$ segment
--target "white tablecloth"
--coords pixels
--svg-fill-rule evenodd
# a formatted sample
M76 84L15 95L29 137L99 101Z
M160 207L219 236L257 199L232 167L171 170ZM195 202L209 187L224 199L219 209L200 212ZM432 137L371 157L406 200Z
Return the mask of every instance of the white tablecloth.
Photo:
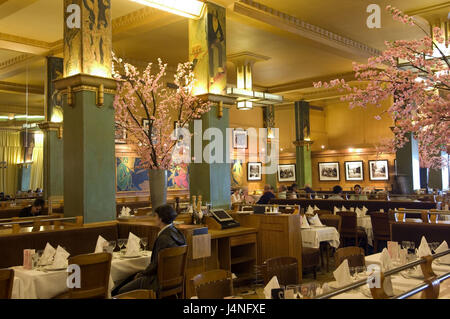
M423 283L423 280L419 279L411 278L406 278L399 273L391 276L390 275L395 295L409 291ZM362 292L362 287L339 295L332 298L333 299L373 299ZM450 280L446 280L440 284L440 290L439 299L450 299ZM442 275L450 271L450 265L444 265L433 262L432 268L436 275ZM381 253L376 254L372 255L366 257L366 266L373 264L380 264L380 259ZM413 298L420 298L421 293L417 293Z
M58 271L52 271L26 270L21 266L12 267L15 273L12 296L13 299L50 299L68 290L66 282L67 274L66 270ZM145 269L150 262L151 252L146 251L143 256L136 258L119 258L118 253L114 253L111 265L111 269L109 287L110 291L118 284L131 275Z
M335 248L339 247L340 241L340 236L335 227L317 227L311 226L311 229L301 229L302 243L304 247L315 248L320 248L320 242L328 242L331 246Z
M364 228L365 231L367 235L368 243L371 246L373 246L373 230L370 216L364 216L362 217L357 217L357 226Z

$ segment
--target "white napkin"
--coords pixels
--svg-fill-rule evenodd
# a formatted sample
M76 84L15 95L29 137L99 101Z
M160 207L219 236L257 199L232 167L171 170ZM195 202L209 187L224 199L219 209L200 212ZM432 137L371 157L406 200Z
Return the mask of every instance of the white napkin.
M54 259L52 266L52 268L63 268L68 266L68 258L70 255L65 249L58 245L58 247L57 247Z
M130 256L136 256L139 254L140 248L140 238L130 232L129 234L126 251L125 256L129 257Z
M52 263L53 262L53 258L55 254L56 251L48 242L45 247L44 251L39 261L39 265L48 265Z
M336 214L339 210L335 205L334 207L334 215L336 215Z
M309 221L311 225L316 226L323 226L323 225L320 220L318 215L317 214L315 215L314 216L309 218Z
M346 207L344 206L342 206L341 209L341 211L347 211Z
M126 206L122 207L121 213L120 216L125 217L130 216L130 211L132 210L128 207L124 207Z
M362 217L363 216L362 213L363 213L362 210L359 209L359 207L357 207L356 210L357 217Z
M103 237L99 235L96 246L95 251L95 253L99 253L103 252L103 248L104 246L107 242Z
M393 268L392 262L388 251L385 247L381 254L380 260L381 266L382 271L385 272ZM385 277L383 288L385 292L388 296L392 296L393 294L393 289L392 285L391 276L387 276L389 277Z
M440 253L448 250L449 248L447 242L444 240L440 245L435 251L435 253ZM450 254L446 254L448 255L439 258L439 262L442 263L446 264L450 264Z
M364 205L362 209L363 215L364 217L368 211L368 210Z
M351 212L355 212L355 208L353 207L351 207L350 210Z
M388 251L391 258L395 260L399 258L399 247L398 242L390 241L388 241L387 244Z
M320 210L315 204L314 209L315 211Z
M306 216L301 216L301 228L303 229L307 229L311 228L309 224Z
M272 289L276 289L281 287L280 286L278 280L276 276L274 276L268 283L265 287L264 290L265 298L267 299L271 299L271 293Z
M418 253L417 254L419 258L426 256L431 256L432 254L432 253L425 237L423 236L422 236L420 245L418 249Z
M348 261L346 258L333 273L334 277L338 283L339 287L342 287L347 285L351 283L353 281L352 280L349 269Z
M306 214L311 215L315 214L314 213L314 209L310 206L308 206L308 208Z

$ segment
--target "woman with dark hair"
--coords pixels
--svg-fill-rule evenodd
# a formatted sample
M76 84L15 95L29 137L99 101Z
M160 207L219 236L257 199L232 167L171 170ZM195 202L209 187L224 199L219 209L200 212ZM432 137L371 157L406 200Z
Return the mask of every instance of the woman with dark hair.
M328 199L335 200L343 200L342 196L341 198L342 192L343 190L341 186L337 185L333 187L333 195L329 197L328 198Z
M186 245L186 240L184 235L178 229L174 227L173 222L177 216L177 213L171 205L163 205L155 209L156 217L156 226L160 228L157 238L153 246L150 264L143 272L138 273L127 279L113 290L112 295L120 294L131 291L141 289L146 289L155 291L158 295L159 284L157 279L158 255L159 252L164 249Z

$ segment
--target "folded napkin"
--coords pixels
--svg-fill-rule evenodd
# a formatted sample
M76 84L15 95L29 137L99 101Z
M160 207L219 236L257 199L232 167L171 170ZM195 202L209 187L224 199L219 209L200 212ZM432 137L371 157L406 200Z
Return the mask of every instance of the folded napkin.
M336 214L339 210L335 205L334 207L334 215L336 215Z
M346 286L352 282L352 280L349 269L348 261L346 258L333 273L334 277L336 280L340 288L341 287Z
M346 207L344 206L342 206L341 209L341 211L347 211Z
M320 220L319 216L316 213L314 216L309 218L309 221L311 225L316 226L323 226L323 225Z
M124 207L126 206L122 207L121 214L119 214L123 217L131 216L130 215L130 211L132 210L128 207Z
M384 248L381 254L380 260L381 266L382 271L385 272L393 268L392 261L389 254L388 249ZM392 285L391 276L387 276L389 277L385 277L383 288L385 292L388 296L392 296L393 294L393 289Z
M314 209L315 211L320 210L315 204Z
M309 224L306 216L301 216L301 227L302 229L306 229L311 228Z
M435 253L440 253L448 250L449 248L447 242L444 240L440 245L435 251ZM442 263L446 264L450 264L450 254L448 254L444 256L439 258L439 262Z
M107 242L103 237L99 235L96 246L95 251L95 253L99 253L103 252L103 248L106 243L107 245Z
M272 293L271 295L272 289L275 289L280 288L280 286L278 280L276 276L274 276L268 283L265 287L264 290L264 294L266 299L271 299Z
M364 217L368 211L368 210L364 205L362 209L363 215Z
M422 235L420 246L419 246L417 254L419 258L427 256L431 256L432 254L432 253L425 237L423 236Z
M58 247L57 247L54 259L52 266L54 268L63 268L68 266L68 258L70 255L65 249L58 245Z
M44 251L39 261L39 265L48 265L52 263L56 251L48 242L45 247Z
M360 207L357 207L355 213L356 211L357 217L363 217L362 213L363 215L363 213L361 209L358 208Z
M351 207L350 210L351 212L355 212L355 208L353 207Z
M403 265L407 263L407 259L408 249L399 249L399 259L401 264Z
M315 214L314 213L314 209L310 206L308 206L308 208L306 212L306 214L311 215Z
M129 257L132 256L136 256L139 254L140 248L140 238L130 232L129 234L126 251L125 256Z
M399 247L398 242L390 241L388 241L387 244L388 251L391 258L395 260L399 258Z

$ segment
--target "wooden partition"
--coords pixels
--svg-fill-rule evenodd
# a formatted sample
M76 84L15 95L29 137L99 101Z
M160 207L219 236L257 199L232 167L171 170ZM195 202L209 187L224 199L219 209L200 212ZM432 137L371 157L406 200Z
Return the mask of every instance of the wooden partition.
M273 257L288 256L297 258L298 266L299 282L302 282L302 245L300 229L300 215L280 214L281 215L244 214L232 213L232 217L239 222L242 226L254 228L258 230L257 239L257 250L258 264L262 264L266 260Z

